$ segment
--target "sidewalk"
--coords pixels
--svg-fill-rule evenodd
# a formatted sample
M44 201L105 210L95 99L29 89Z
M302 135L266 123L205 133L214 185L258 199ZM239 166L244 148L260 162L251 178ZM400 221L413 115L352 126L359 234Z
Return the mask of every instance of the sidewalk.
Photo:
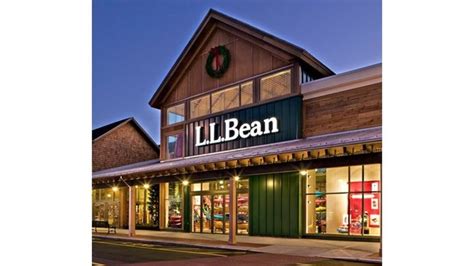
M279 238L237 235L237 245L227 245L228 236L219 234L188 233L180 232L158 231L136 230L136 237L128 237L128 231L123 229L117 229L117 234L93 233L93 237L107 238L121 240L130 240L159 243L165 243L181 245L247 251L263 253L279 254L309 257L316 257L368 262L376 262L381 263L382 259L378 254L381 243L348 241L341 241L310 239Z

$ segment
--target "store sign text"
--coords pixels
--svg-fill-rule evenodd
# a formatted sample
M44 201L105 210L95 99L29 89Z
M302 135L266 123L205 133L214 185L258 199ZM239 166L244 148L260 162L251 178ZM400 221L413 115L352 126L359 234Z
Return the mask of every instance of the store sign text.
M240 125L238 118L232 118L224 120L224 128L225 136L215 136L216 128L216 123L209 123L209 139L203 139L201 136L203 126L195 126L196 137L196 141L195 145L196 147L225 142L234 140L239 137L245 139L249 137L255 137L263 135L275 133L279 132L277 119L275 117L271 117L263 120L263 126L261 121L254 121L250 123L244 123Z

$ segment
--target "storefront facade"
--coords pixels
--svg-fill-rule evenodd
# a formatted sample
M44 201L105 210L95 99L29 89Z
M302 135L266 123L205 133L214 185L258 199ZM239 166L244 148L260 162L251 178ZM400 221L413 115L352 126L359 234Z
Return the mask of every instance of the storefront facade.
M381 236L382 207L381 64L337 75L304 50L225 15L211 10L151 100L149 105L161 110L161 143L160 162L146 161L141 164L95 172L93 176L94 195L106 193L105 199L94 197L94 203L106 210L117 208L108 215L97 215L94 209L94 219L105 219L129 230L130 234L143 225L151 229L229 235L229 242L234 243L238 235L286 237L304 237L379 240ZM108 192L114 200L107 198Z

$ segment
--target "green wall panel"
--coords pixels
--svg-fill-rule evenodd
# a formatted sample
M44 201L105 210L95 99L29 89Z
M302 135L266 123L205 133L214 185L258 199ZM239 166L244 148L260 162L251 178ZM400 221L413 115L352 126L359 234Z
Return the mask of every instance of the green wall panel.
M300 228L301 217L300 213L301 203L300 196L301 179L298 172L282 173L253 176L250 177L250 207L249 211L250 219L250 235L272 236L297 237L301 235Z

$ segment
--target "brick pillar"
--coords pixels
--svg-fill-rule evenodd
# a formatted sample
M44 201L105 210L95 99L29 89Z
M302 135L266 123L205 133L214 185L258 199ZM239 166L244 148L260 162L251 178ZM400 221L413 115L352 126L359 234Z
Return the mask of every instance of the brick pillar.
M234 177L229 178L229 235L228 244L233 245L237 243L236 237L237 227L237 204L236 189L237 183Z
M135 211L136 199L135 192L136 190L134 186L130 186L129 189L129 210L128 235L131 236L135 236L135 227L136 223L135 218Z

